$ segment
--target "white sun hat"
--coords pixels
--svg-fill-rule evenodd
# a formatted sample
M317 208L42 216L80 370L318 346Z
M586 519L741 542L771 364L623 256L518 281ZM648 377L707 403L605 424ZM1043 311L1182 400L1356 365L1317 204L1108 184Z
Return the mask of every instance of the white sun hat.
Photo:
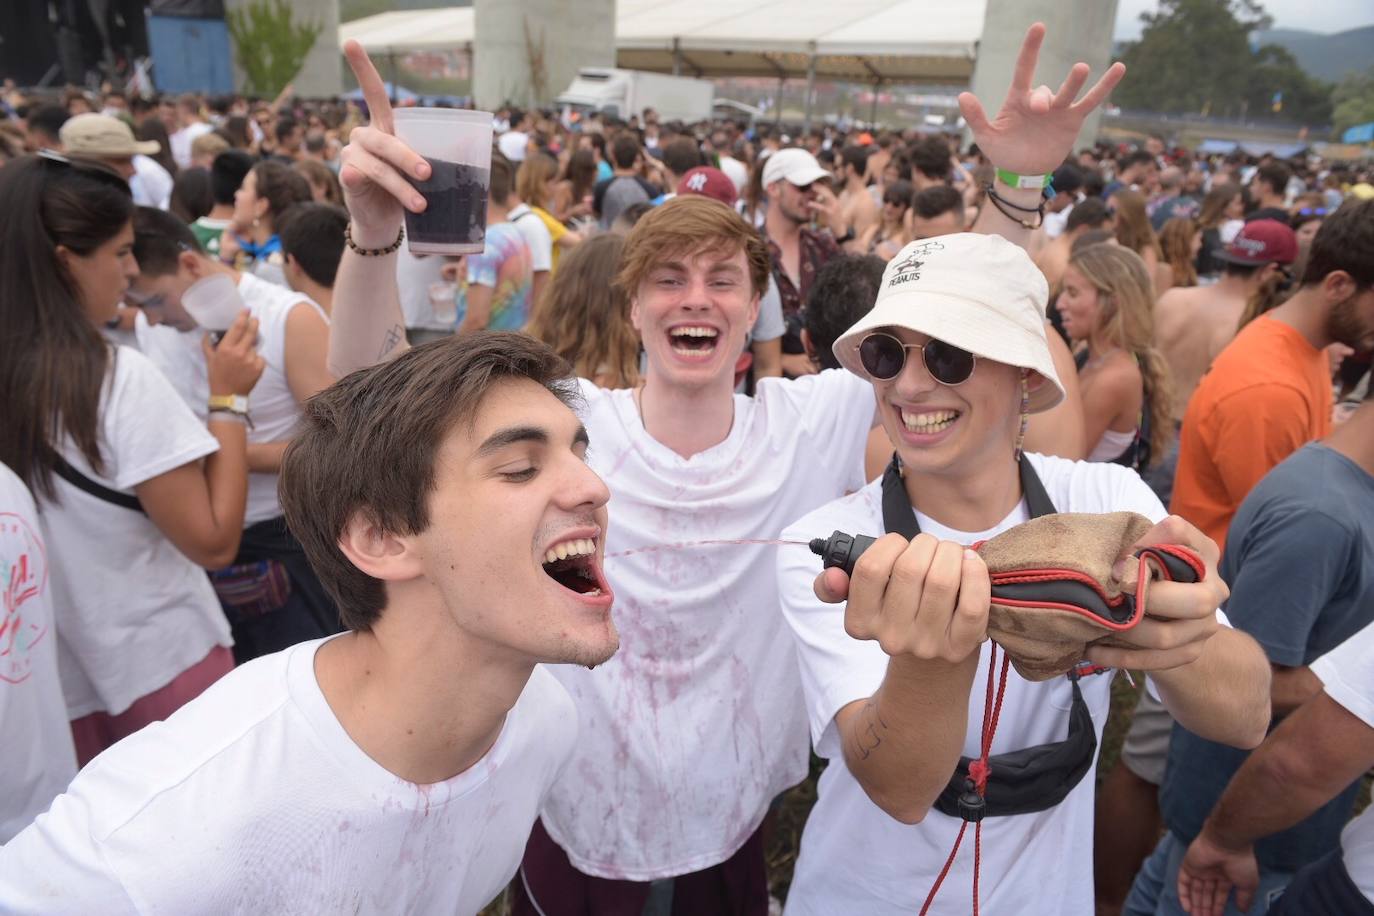
M887 264L873 309L836 340L832 351L846 369L871 380L859 359L859 345L868 334L883 328L904 328L952 344L985 359L1030 370L1042 377L1045 383L1032 383L1029 412L1040 412L1056 406L1064 397L1047 340L1045 327L1048 286L1044 276L1024 250L997 235L959 233L920 240L908 244Z

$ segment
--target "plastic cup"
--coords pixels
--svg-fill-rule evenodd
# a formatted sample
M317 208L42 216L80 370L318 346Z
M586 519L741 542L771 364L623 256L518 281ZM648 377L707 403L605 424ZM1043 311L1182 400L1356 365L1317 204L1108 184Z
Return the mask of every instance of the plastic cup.
M182 294L181 303L187 313L205 330L215 332L226 332L245 306L233 278L225 274L216 273L196 281Z
M454 283L443 281L429 284L428 293L434 319L439 322L447 324L455 322L457 317L457 306L456 299L459 287Z
M400 140L428 161L431 167L431 177L424 182L408 176L408 180L425 198L427 206L423 214L405 212L408 249L415 254L461 255L480 253L484 250L487 200L490 183L490 163L493 134L491 112L435 108L401 108L394 112L395 133Z

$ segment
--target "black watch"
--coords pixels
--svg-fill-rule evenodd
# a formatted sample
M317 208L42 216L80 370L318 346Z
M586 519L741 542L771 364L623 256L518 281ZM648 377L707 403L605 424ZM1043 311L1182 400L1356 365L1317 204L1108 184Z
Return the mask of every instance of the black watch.
M835 240L838 244L843 244L852 240L856 237L856 233L851 225L843 236L836 237Z

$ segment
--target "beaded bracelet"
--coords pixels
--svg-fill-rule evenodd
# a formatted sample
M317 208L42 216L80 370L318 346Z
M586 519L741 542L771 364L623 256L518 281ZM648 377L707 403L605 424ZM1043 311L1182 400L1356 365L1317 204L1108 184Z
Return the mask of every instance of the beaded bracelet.
M402 226L395 242L385 248L371 249L365 249L358 246L353 240L351 234L351 222L345 227L345 241L348 248L360 256L369 257L386 256L398 251L405 237L404 225Z

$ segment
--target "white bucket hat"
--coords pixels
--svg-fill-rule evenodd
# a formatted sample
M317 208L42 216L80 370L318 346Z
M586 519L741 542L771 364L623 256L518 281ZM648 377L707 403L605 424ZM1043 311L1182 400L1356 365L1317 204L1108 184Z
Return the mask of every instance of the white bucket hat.
M868 334L882 328L902 327L962 348L984 359L1034 371L1046 381L1032 386L1028 408L1033 414L1056 406L1065 397L1046 338L1045 323L1048 287L1044 276L1023 249L998 236L959 232L909 243L887 264L873 309L836 340L832 350L843 367L871 381L859 358L859 345Z

